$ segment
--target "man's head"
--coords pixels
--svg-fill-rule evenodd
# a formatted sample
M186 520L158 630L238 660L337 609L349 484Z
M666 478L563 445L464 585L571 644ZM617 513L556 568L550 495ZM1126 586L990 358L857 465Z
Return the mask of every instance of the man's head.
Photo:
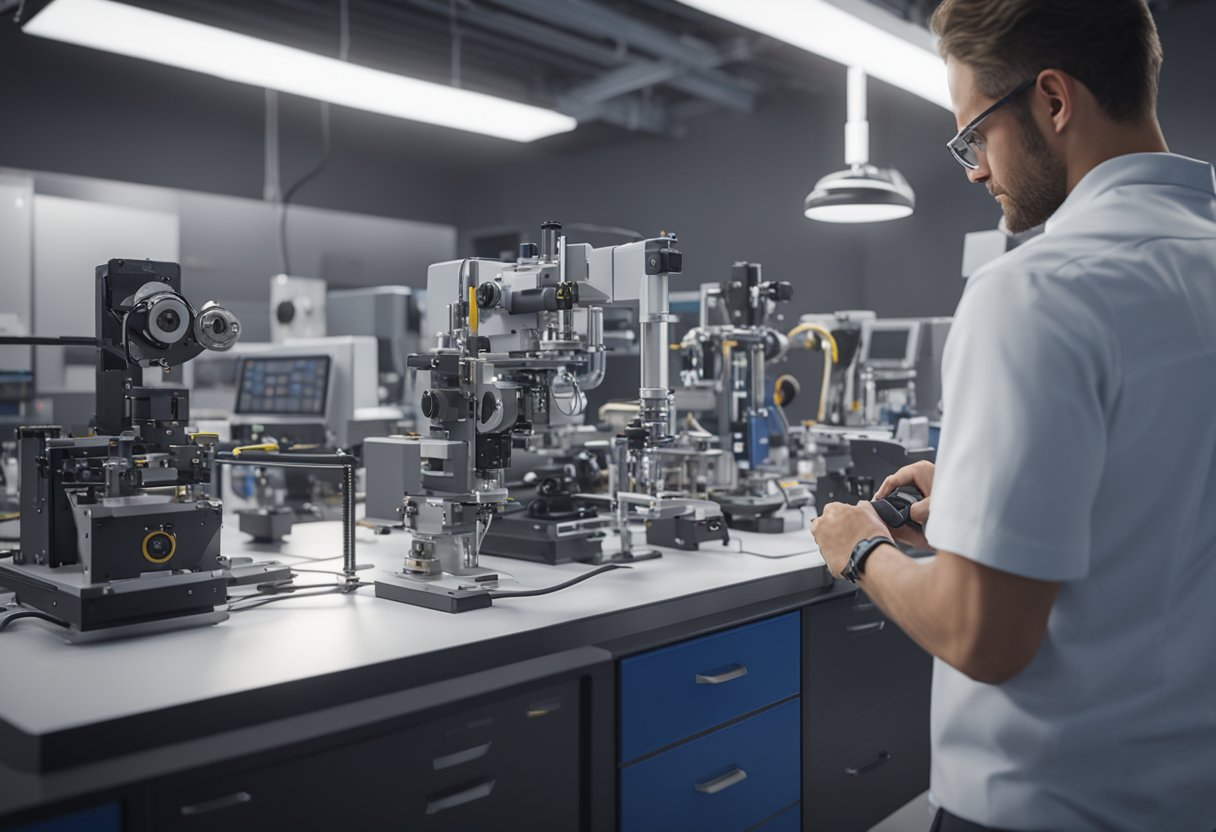
M972 181L983 183L1002 205L1010 232L1019 232L1044 222L1057 209L1079 177L1104 158L1118 154L1117 143L1151 128L1155 135L1157 83L1162 57L1155 26L1145 0L942 0L931 21L947 64L951 96L960 129L1022 84L1033 82L986 118L967 139L977 166L967 174Z

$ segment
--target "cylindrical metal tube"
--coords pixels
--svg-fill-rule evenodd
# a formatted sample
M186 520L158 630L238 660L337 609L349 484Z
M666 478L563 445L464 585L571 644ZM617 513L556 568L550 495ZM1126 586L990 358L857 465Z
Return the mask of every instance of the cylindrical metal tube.
M576 377L579 387L584 391L594 389L602 383L606 372L606 361L603 338L603 307L588 307L587 312L586 350L588 359L588 363L586 371Z
M644 322L640 323L640 387L645 388L658 388L665 389L669 388L668 339L668 322L664 319L659 321Z
M554 222L547 222L542 224L541 228L540 247L540 253L541 259L551 261L557 259L558 253L558 239L562 227L560 223Z

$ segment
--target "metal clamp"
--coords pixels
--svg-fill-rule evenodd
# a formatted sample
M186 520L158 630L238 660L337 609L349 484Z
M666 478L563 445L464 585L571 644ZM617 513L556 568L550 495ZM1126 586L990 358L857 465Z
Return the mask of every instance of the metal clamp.
M734 766L729 772L707 781L696 783L694 787L696 791L705 794L713 795L725 790L747 779L748 775L741 767Z
M697 674L695 678L696 684L701 685L717 685L744 677L748 674L748 669L743 664L735 664L729 669L720 673L711 675L703 674Z

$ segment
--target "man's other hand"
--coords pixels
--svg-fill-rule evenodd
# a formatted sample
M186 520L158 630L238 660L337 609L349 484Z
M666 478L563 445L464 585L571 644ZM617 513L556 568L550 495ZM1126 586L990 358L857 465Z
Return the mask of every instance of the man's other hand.
M860 540L872 537L891 537L891 531L881 520L869 502L863 502L855 506L839 503L831 503L826 506L822 515L811 521L811 530L830 572L838 578L846 566L853 549Z

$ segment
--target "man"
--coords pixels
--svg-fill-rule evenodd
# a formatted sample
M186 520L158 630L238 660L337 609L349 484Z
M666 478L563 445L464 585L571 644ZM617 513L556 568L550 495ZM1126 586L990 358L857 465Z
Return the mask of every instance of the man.
M973 274L957 311L943 363L944 420L937 467L920 462L884 481L877 496L911 483L925 495L912 517L926 525L926 539L901 538L938 551L931 562L914 561L886 541L860 545L853 559L869 551L856 582L871 598L935 659L931 728L933 793L942 808L933 827L942 830L1211 830L1216 828L1216 316L1216 182L1210 165L1169 154L1154 113L1161 49L1145 0L944 0L934 16L960 132L949 150L1000 202L1011 233L1046 222L1045 233ZM859 541L891 534L867 502L855 507L831 504L811 528L832 571L840 575Z

